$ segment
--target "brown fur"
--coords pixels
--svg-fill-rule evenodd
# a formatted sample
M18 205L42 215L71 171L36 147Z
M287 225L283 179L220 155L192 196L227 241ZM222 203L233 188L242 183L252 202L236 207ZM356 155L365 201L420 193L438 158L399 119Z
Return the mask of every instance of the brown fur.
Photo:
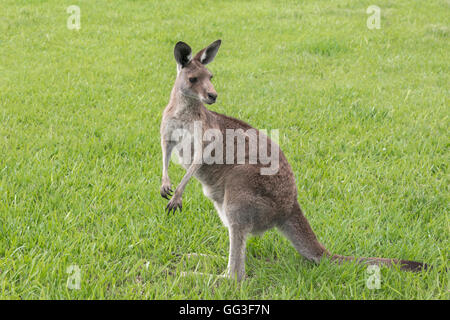
M260 175L260 168L265 166L259 162L255 164L248 164L248 144L246 144L246 164L184 164L187 172L167 206L169 212L181 209L183 191L192 174L202 183L206 195L213 201L225 225L229 228L230 238L230 250L228 272L230 277L236 277L239 281L244 276L245 240L249 233L261 233L275 226L291 241L298 252L306 258L317 263L326 255L336 262L352 260L362 263L391 265L400 264L402 269L415 271L427 267L420 262L378 258L354 258L330 254L318 240L297 202L297 187L292 169L283 153L279 148L279 171L273 175ZM170 102L164 111L161 127L161 143L163 151L163 173L161 195L168 199L172 192L167 170L170 154L175 145L171 140L171 133L178 128L192 129L193 121L201 121L203 130L212 128L219 129L225 138L226 129L241 129L245 131L252 128L248 123L207 109L203 103L215 103L207 98L209 93L217 94L211 82L211 75L202 62L210 63L217 52L220 41L216 41L208 47L202 50L191 61L183 53L190 53L190 48L185 43L179 43L175 48L175 54L179 67L179 73L171 94ZM268 139L268 151L274 142ZM198 79L194 84L190 82L191 77ZM262 134L257 131L258 139ZM224 148L224 160L227 152ZM235 160L237 147L235 143Z

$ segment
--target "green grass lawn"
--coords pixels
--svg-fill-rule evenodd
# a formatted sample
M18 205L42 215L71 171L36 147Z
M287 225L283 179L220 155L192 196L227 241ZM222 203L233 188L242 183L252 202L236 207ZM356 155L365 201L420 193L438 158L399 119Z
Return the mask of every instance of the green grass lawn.
M33 1L1 0L0 13L0 298L7 299L118 299L448 299L449 216L449 93L450 5L448 1L349 1L177 1ZM246 269L248 278L241 284L214 276L182 276L182 272L196 271L219 275L227 268L228 235L210 201L203 196L199 182L191 180L183 197L183 212L168 216L164 211L167 201L160 197L161 157L158 127L177 72L172 49L179 39L189 43L196 52L219 37L224 42L210 69L215 75L213 82L220 98L210 109L239 118L259 128L280 130L280 145L295 171L300 204L322 243L332 252L345 255L390 257L428 262L436 268L419 274L381 268L381 289L369 289L366 284L369 277L366 267L350 263L338 266L326 260L316 266L304 260L276 230L248 239ZM68 30L66 7L75 4L81 8L81 30ZM368 30L366 7L375 4L381 8L381 29ZM71 264L80 268L80 290L67 287ZM176 185L184 174L182 167L171 164L171 181ZM186 258L190 252L213 256Z

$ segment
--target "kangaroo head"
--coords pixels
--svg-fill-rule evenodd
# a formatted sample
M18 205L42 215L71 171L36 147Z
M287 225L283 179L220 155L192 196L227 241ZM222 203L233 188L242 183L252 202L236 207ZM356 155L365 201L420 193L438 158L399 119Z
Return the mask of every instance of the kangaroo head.
M217 94L211 81L213 74L204 66L213 61L221 44L221 40L217 40L205 48L201 50L192 58L190 46L183 42L179 42L175 45L174 52L175 59L177 63L177 69L178 73L176 83L177 88L184 95L208 104L212 104L216 102Z

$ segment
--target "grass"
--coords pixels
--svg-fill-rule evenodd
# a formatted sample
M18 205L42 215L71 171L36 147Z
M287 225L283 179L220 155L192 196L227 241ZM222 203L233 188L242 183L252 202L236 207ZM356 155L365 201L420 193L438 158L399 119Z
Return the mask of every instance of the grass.
M381 10L381 29L368 30L366 9L373 1L214 1L112 1L24 1L3 0L0 4L0 244L0 299L211 299L449 299L448 284L449 206L449 48L449 1L376 1ZM183 212L170 217L164 213L166 201L159 196L161 161L158 126L176 74L172 46L181 39L198 50L220 37L224 41L215 62L210 65L220 100L210 109L243 119L258 128L280 129L280 144L296 174L300 203L322 243L332 252L348 255L393 257L427 262L436 268L422 273L408 273L382 267L380 290L367 289L367 268L349 263L338 267L326 260L316 267L302 259L284 237L274 230L248 240L246 270L249 277L240 285L217 277L181 276L183 270L221 274L227 265L228 235L210 201L203 196L199 182L191 180L184 194ZM74 4L81 8L81 30L68 30L66 7ZM80 290L69 289L67 268L73 264L80 268ZM173 164L169 172L176 185L185 171ZM186 259L187 253L201 253L215 256Z

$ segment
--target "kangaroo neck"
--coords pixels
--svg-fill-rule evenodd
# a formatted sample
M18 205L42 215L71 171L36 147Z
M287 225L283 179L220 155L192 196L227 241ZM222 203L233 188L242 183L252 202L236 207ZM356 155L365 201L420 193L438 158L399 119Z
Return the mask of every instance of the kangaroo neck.
M193 114L198 114L205 108L202 102L196 98L187 95L183 93L181 89L175 84L172 90L169 104L173 110L174 115L177 116Z

